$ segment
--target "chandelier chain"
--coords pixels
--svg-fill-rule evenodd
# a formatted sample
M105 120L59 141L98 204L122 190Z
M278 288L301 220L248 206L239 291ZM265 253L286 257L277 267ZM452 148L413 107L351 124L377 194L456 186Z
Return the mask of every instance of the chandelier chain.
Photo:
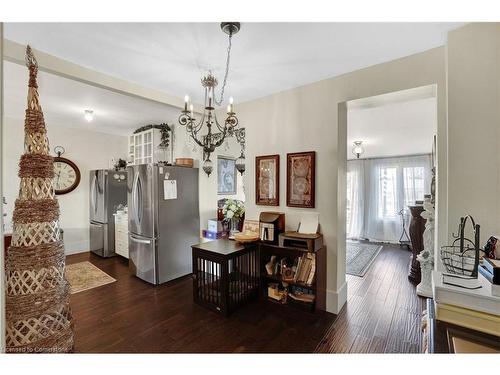
M227 53L226 64L226 68L222 86L221 91L220 98L218 101L214 96L214 99L215 103L219 106L221 106L223 102L225 88L226 86L228 76L230 61L230 55L232 44L232 34L229 34L228 41Z

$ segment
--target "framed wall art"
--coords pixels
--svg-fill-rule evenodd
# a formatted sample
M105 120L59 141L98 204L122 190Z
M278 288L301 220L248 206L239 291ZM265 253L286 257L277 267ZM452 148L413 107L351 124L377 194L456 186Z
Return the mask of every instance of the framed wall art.
M310 152L290 153L287 154L287 206L291 207L314 208L315 206L315 151Z
M266 156L257 156L255 168L256 174L255 178L256 180L255 184L256 188L256 205L279 206L279 155L268 155Z
M236 194L237 190L236 158L234 158L223 156L217 156L217 171L218 193L220 195L232 195Z

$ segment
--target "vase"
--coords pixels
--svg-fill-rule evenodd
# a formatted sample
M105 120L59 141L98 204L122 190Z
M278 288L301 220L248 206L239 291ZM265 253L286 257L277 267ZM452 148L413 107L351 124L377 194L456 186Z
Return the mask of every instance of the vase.
M234 234L239 233L239 219L235 218L231 218L229 222L230 229L229 238L234 238Z

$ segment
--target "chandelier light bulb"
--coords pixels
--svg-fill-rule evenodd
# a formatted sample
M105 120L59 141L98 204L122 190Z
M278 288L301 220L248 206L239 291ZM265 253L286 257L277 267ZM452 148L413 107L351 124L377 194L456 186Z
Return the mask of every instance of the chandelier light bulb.
M233 97L231 96L229 99L229 103L232 105L234 101Z
M84 117L87 122L91 122L93 120L94 116L94 112L91 110L85 110L84 113Z
M186 94L184 98L185 103L188 103L190 98L189 99L189 95Z

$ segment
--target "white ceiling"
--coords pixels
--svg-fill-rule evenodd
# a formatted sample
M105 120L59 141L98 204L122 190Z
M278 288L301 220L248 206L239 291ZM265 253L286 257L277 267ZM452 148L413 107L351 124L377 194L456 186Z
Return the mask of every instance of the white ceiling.
M434 85L425 87L402 91L354 101L348 103L348 117L347 136L348 142L347 159L355 158L352 151L354 141L363 141L364 153L361 158L369 158L398 156L431 153L433 136L436 132L437 126L437 104Z
M79 128L106 133L127 135L139 127L150 124L157 124L165 122L172 123L176 120L179 114L179 110L173 107L154 102L120 94L40 71L38 75L39 92L46 122L75 128ZM28 72L26 67L10 62L4 62L4 106L5 116L23 120L26 107ZM90 109L94 111L94 120L89 123L84 118L84 109Z
M234 36L229 83L226 93L234 97L236 103L252 99L423 51L445 44L447 32L462 25L461 23L243 23L240 33ZM7 23L4 27L4 37L23 44L30 43L34 48L95 70L165 92L180 97L187 93L197 102L202 102L200 78L209 68L221 79L224 71L227 37L220 31L218 23Z

